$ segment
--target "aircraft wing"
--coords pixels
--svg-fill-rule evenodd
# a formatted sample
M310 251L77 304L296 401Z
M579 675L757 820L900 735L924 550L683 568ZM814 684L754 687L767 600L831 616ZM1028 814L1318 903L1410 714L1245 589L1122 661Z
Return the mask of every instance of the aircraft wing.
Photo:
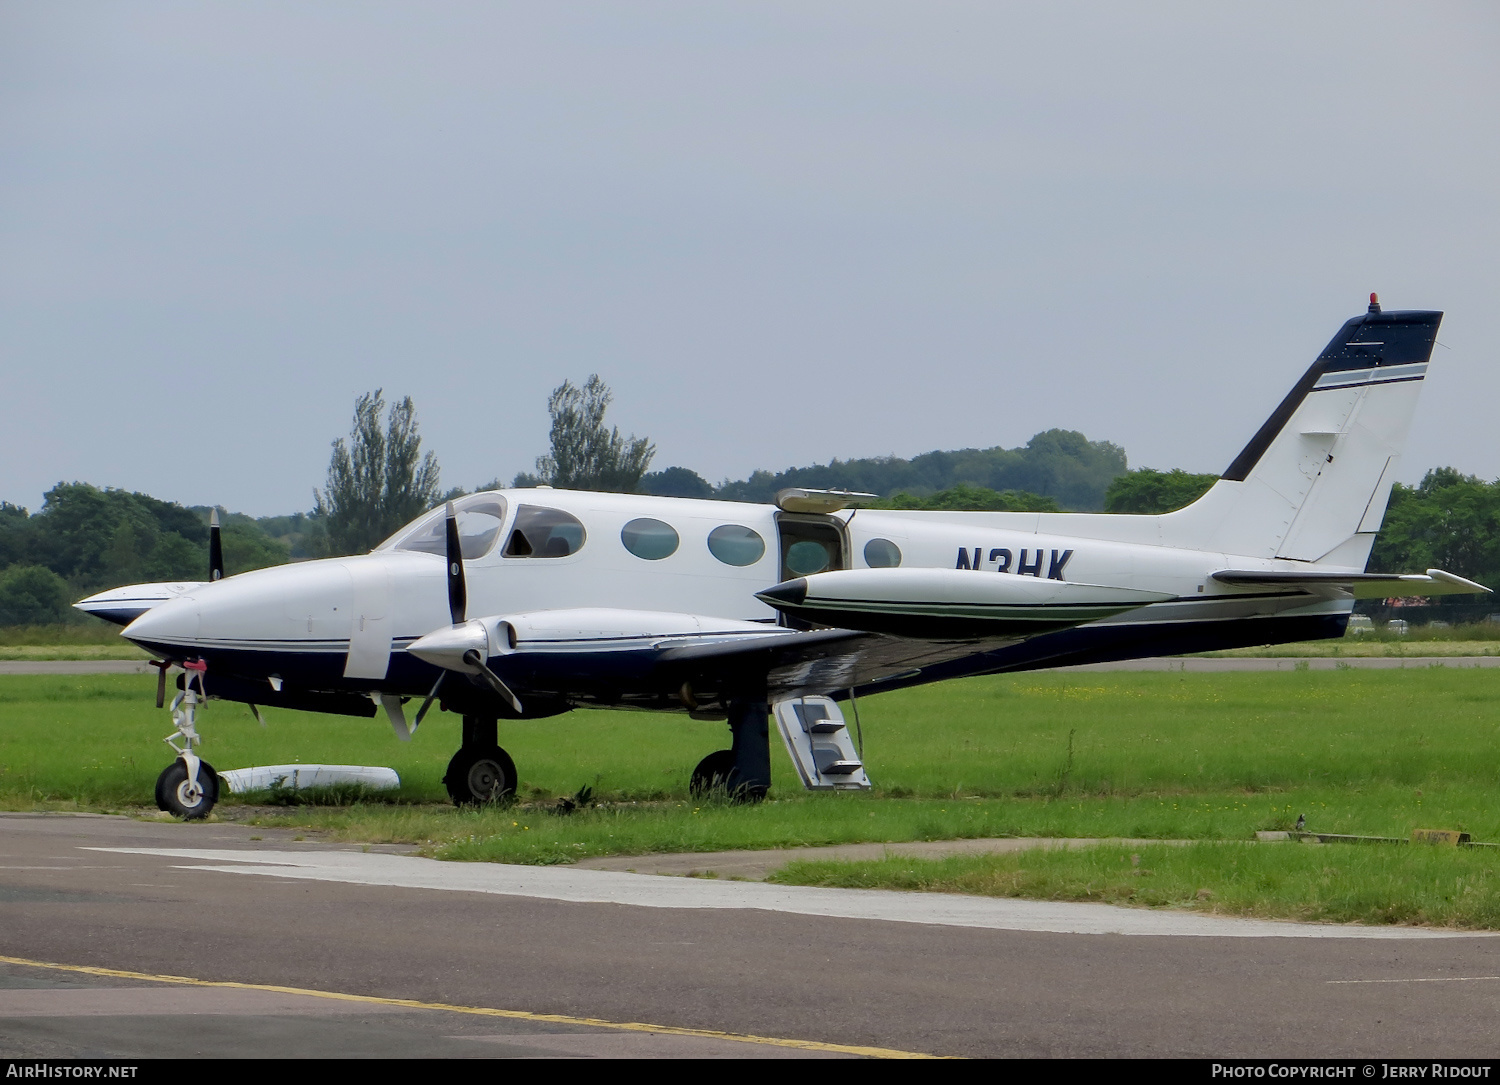
M765 678L772 701L799 695L821 695L914 673L920 668L1017 643L1022 635L916 639L843 629L796 630L759 623L684 614L588 608L485 617L435 631L410 645L411 654L451 671L482 676L481 665L521 691L560 692L602 682L637 686L643 680L665 691L683 687L717 691L742 687Z
M1439 569L1429 569L1423 574L1392 574L1344 572L1317 570L1301 571L1223 570L1211 574L1212 579L1227 584L1282 588L1297 588L1316 593L1319 589L1339 591L1358 599L1401 597L1421 597L1457 594L1478 594L1492 591L1485 586Z
M1017 637L940 640L913 640L876 633L826 629L791 633L755 642L684 645L663 650L658 659L659 666L687 671L730 672L741 669L762 669L766 672L769 698L773 701L798 696L826 695L874 682L901 677L938 663L994 650L1019 642Z

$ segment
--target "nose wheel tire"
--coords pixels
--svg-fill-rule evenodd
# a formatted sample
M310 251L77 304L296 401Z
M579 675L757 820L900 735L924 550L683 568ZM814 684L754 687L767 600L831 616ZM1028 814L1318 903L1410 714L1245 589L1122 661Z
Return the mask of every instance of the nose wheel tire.
M181 760L176 760L159 775L156 785L155 797L159 809L186 820L206 818L216 804L219 791L219 781L216 771L205 761L199 761L196 788L190 783L187 765Z
M517 775L514 763L508 754L498 746L472 748L466 747L460 749L450 762L444 780L450 798L457 806L480 805L507 800L514 795L517 784Z

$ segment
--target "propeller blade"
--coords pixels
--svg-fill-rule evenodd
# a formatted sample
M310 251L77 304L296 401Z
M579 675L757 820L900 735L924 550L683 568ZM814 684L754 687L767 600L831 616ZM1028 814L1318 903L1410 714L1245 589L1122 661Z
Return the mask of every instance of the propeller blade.
M470 666L475 667L488 684L499 694L506 699L518 714L522 714L523 710L520 701L516 696L494 672L488 668L480 652L475 649L471 649L463 655L463 661Z
M437 696L447 672L446 670L440 672L436 681L414 718L411 728L412 734L416 731Z
M209 551L209 578L211 582L221 580L224 575L224 566L222 546L221 531L217 508L213 508L211 512L209 530L210 534Z
M446 547L448 594L452 624L458 625L464 622L467 602L466 587L461 546L455 510L452 501L447 503L446 534Z
M150 664L158 669L158 677L156 695L156 706L159 710L164 706L165 698L167 669L172 665L169 661L150 660Z

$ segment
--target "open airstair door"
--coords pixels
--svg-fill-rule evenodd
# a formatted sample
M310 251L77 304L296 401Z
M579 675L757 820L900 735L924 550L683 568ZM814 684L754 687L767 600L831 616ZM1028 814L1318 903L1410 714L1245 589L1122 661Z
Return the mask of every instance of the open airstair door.
M827 697L810 696L778 701L773 706L773 713L789 754L806 790L868 790L871 785L837 704Z
M845 570L849 568L849 546L844 525L832 516L779 512L776 517L781 555L780 570L782 582L822 572ZM814 628L811 624L799 618L782 615L781 623L795 629Z

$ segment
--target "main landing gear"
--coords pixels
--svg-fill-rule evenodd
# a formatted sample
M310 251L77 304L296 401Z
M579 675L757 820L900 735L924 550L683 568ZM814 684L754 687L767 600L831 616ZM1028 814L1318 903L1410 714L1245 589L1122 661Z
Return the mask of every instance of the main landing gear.
M690 782L690 792L694 798L702 799L717 793L726 795L733 802L752 803L763 801L771 784L769 745L769 706L765 701L730 700L728 704L729 723L733 737L733 748L710 753L694 769Z
M181 664L185 672L183 688L173 700L170 709L176 730L164 740L179 757L161 773L156 784L155 797L159 809L188 820L205 818L217 802L219 791L218 776L212 766L198 757L193 749L202 741L196 731L196 708L205 697L203 681L206 663L188 661ZM163 683L167 664L160 664ZM179 738L184 741L180 747L174 740Z
M462 745L450 762L443 782L452 801L458 806L479 805L507 800L514 795L517 784L517 774L513 760L498 744L497 719L488 717L464 716L462 728Z

